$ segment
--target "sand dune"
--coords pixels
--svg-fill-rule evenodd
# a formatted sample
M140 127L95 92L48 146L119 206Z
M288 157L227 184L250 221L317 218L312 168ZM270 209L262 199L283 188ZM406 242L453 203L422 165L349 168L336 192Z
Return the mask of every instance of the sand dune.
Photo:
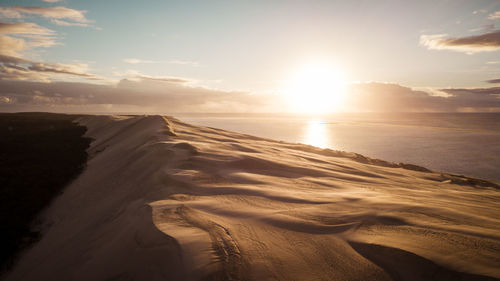
M495 280L500 277L500 191L495 183L432 172L418 166L397 164L367 158L358 154L326 150L300 144L284 143L216 129L189 125L170 117L152 116L88 116L77 121L89 128L87 135L95 139L91 146L88 167L42 215L47 223L43 239L26 253L4 280Z

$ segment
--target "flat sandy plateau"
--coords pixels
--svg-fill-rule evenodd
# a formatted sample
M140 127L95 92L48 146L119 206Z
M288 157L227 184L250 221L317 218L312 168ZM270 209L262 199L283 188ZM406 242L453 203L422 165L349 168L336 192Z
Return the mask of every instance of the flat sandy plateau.
M170 117L154 116L87 116L77 121L89 128L86 135L95 139L90 148L90 158L86 169L42 215L46 223L42 240L26 252L4 280L495 280L500 277L500 191L497 184L434 172L412 165L402 165L367 158L357 154L321 149L305 145L279 142L221 130L189 125Z

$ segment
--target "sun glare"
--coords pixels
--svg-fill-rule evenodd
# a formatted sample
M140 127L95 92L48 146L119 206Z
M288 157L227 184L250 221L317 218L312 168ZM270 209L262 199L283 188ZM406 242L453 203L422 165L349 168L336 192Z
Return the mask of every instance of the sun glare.
M299 70L292 74L286 84L284 93L294 112L307 113L325 113L338 111L342 108L345 96L345 83L343 75L334 67L324 62L319 64L309 64L300 68Z
M329 145L330 136L325 124L318 120L313 119L308 121L306 126L306 130L304 136L303 143L311 145L322 148L327 148Z

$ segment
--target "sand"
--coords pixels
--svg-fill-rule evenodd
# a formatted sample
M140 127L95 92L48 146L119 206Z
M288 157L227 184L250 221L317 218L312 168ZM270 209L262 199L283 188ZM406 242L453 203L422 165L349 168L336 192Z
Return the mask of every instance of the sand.
M87 168L53 203L43 214L43 239L24 254L5 280L493 280L500 277L500 192L497 184L434 172L412 165L402 165L367 158L357 154L321 149L306 145L281 142L210 128L189 125L170 117L154 116L87 116L77 121L88 127L87 136L95 139L89 150L90 158Z

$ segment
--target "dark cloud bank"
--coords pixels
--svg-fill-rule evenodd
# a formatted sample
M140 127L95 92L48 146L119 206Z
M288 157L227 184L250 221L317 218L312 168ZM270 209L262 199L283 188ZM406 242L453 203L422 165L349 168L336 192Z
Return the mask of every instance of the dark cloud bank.
M461 37L449 37L447 38L442 35L422 35L420 38L420 43L430 49L441 50L451 50L473 54L472 53L487 51L495 51L500 49L500 30L495 30L490 32L478 35L469 36Z
M108 112L193 112L199 111L210 112L242 112L252 111L252 107L258 107L263 105L263 99L247 93L220 91L199 87L188 86L183 82L169 82L147 79L136 81L123 79L116 85L102 85L86 83L60 82L45 83L41 82L19 81L0 81L0 111L50 111L73 112L87 112L91 113Z
M500 112L500 87L467 89L440 89L437 91L440 95L430 92L420 90L416 90L396 84L374 83L363 83L352 86L349 93L352 108L358 108L362 111L403 112Z
M453 38L441 39L441 43L448 46L460 46L483 47L493 47L497 48L500 47L500 30L495 31L479 35L465 37Z
M492 84L500 83L500 79L492 79L490 80L485 81L488 83L494 83Z
M0 111L45 111L98 113L111 112L156 112L166 113L189 112L283 112L286 107L286 102L282 96L276 95L261 95L242 92L231 92L191 86L183 80L175 82L143 78L139 80L122 79L117 85L100 85L88 83L54 82L49 83L22 81L0 81ZM416 90L395 84L380 83L371 82L350 85L346 104L349 111L400 112L500 112L500 87L468 89L442 89L438 91L442 96L433 95L425 91Z

